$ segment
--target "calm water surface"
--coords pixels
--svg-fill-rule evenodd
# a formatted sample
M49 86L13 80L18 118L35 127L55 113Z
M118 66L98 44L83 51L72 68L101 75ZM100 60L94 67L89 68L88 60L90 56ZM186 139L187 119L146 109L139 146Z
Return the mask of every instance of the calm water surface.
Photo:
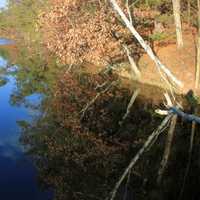
M4 45L13 44L13 41L3 38L0 38L0 45Z
M10 105L10 97L13 91L16 87L15 77L8 75L4 77L8 82L0 88L0 199L5 200L44 200L51 199L51 193L40 190L39 185L37 181L37 173L31 161L25 154L23 147L19 142L20 136L20 129L17 124L17 121L24 120L31 121L34 114L33 110L28 109L23 106L18 106L18 107ZM7 67L7 61L0 56L0 69ZM40 96L36 95L32 95L29 100L36 103L40 100ZM5 39L0 39L0 45L9 44L12 42Z

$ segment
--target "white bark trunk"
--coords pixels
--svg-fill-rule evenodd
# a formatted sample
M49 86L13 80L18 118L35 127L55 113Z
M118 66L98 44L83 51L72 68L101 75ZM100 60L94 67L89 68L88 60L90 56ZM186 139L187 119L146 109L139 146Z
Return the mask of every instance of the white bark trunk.
M187 8L188 22L189 27L190 25L191 11L191 0L188 0L187 3Z
M111 3L115 11L119 14L126 26L131 32L136 39L137 39L140 44L144 49L150 57L155 63L157 67L161 69L172 81L174 83L180 87L182 87L183 86L181 82L181 81L178 80L165 65L162 64L160 60L156 57L149 45L146 44L144 40L136 30L129 20L128 19L122 10L117 3L116 0L109 0Z
M180 13L181 13L180 4L180 0L172 0L173 8L174 20L176 29L177 45L178 48L182 48L183 46L182 30L181 22L181 18Z
M199 85L200 71L200 0L197 0L198 14L198 29L197 44L197 48L196 63L196 72L195 83L195 87L197 90Z

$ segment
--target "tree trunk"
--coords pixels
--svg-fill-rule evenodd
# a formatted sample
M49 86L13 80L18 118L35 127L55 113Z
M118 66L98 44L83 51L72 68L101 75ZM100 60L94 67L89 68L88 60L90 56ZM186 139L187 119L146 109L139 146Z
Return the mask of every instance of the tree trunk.
M187 0L187 10L188 20L188 24L190 27L191 15L191 0Z
M198 14L198 28L197 43L197 47L196 62L196 71L195 84L195 88L197 89L199 84L200 70L200 0L197 0Z
M122 10L117 3L116 0L109 0L111 4L112 5L114 10L118 13L126 26L131 32L133 35L144 49L149 56L155 63L159 71L161 70L167 77L168 78L170 79L170 83L165 80L167 79L163 79L166 81L167 84L173 83L171 84L176 85L182 88L183 86L182 82L177 79L165 65L163 65L156 55L155 55L153 51L150 47L144 40L137 31L133 25L126 16ZM171 85L170 86L171 88Z
M177 43L177 47L179 48L183 47L182 29L181 22L180 11L181 13L180 8L180 0L172 0L173 5L173 9L174 19L176 30Z

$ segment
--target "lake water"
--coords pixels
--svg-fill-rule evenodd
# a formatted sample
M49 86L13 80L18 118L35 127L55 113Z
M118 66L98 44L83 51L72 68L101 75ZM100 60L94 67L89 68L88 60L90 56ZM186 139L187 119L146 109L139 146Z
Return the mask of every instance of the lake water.
M13 41L3 38L0 38L0 45L4 45L13 44Z
M67 73L63 76L62 72L66 71L66 66L57 65L56 59L50 57L46 58L40 49L30 49L18 44L16 50L12 45L0 48L0 200L52 200L53 198L61 200L96 200L108 198L116 182L130 161L156 127L161 123L162 119L153 113L158 104L154 105L150 99L143 96L142 92L154 96L162 96L163 92L160 88L137 84L133 84L135 88L141 87L141 94L142 98L134 103L133 109L120 128L119 123L127 109L132 93L126 89L114 87L109 91L109 95L103 95L96 100L95 104L88 109L83 119L79 120L81 109L85 107L94 94L98 92L93 86L103 92L104 88L97 88L106 80L116 78L108 75L94 77L89 74L81 73L79 68L76 73ZM187 163L191 125L179 119L176 128L176 135L171 153L170 164L160 189L156 184L157 173L163 153L165 142L165 134L161 135L157 142L152 146L152 150L147 153L144 158L139 161L135 173L131 173L129 179L129 186L122 184L116 200L122 199L131 200L169 199L173 200L178 198L183 182L183 177ZM199 199L199 188L200 180L198 175L200 170L199 147L200 137L196 134L193 156L185 187L185 191L182 200ZM4 45L12 43L10 40L0 39L0 44ZM53 192L47 188L52 188Z
M16 88L16 84L15 77L8 75L4 79L7 79L7 83L0 88L0 199L5 200L44 200L51 199L52 194L51 196L50 192L45 192L40 190L39 185L37 178L37 172L33 164L29 158L25 154L24 149L22 145L19 141L20 137L20 129L17 124L17 121L24 120L31 121L34 114L34 112L24 106L12 106L10 103L10 97L12 93ZM0 69L7 67L7 61L0 56ZM3 45L12 43L11 41L4 39L0 39L0 45ZM40 100L38 95L32 95L29 99L36 102Z

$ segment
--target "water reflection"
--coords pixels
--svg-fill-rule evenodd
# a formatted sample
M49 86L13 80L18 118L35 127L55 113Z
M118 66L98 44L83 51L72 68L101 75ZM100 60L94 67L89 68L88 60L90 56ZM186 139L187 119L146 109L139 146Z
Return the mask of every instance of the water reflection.
M8 45L13 44L15 43L11 40L3 38L0 38L0 45Z
M109 84L117 79L116 75L101 74L91 76L78 69L78 73L63 73L62 66L57 66L55 59L47 59L39 49L28 49L20 46L17 56L13 56L5 50L0 50L2 57L0 65L2 77L8 80L0 89L0 138L0 173L1 177L0 182L0 194L3 199L16 199L45 200L49 198L50 193L39 192L36 176L42 188L54 188L54 200L95 200L106 198L124 169L152 131L160 124L161 118L153 113L155 108L150 99L142 98L135 102L131 112L121 127L119 123L125 113L131 94L129 90L114 86L107 92L102 94L90 107L81 119L81 111L84 106ZM130 179L124 181L120 188L116 199L136 199L140 200L171 199L177 199L182 181L181 176L184 172L186 161L187 148L185 148L185 135L190 131L190 127L180 122L177 126L176 135L176 143L180 142L172 151L173 158L171 162L162 186L158 188L155 184L158 168L164 145L163 137L154 147L152 151L148 152L130 175ZM198 196L199 191L195 186L200 182L196 176L187 186L187 195L182 199L196 199L192 197ZM147 93L159 93L154 88L143 86L143 91L146 87ZM33 159L36 169L24 154L25 151ZM199 166L193 169L194 174L198 174Z
M7 71L7 66L8 62L0 56L0 70L1 68L0 78L3 78L7 80L0 88L0 178L0 198L2 199L11 200L15 199L26 200L28 199L33 200L41 200L50 199L51 194L48 192L43 192L38 188L37 174L36 169L24 153L24 147L19 143L20 135L20 129L17 123L18 120L22 120L31 121L34 113L29 114L31 110L24 106L17 107L10 105L10 97L16 88L16 80L14 76L8 74L13 70ZM37 96L33 96L29 98L34 101ZM0 40L0 43L5 42L5 40Z

